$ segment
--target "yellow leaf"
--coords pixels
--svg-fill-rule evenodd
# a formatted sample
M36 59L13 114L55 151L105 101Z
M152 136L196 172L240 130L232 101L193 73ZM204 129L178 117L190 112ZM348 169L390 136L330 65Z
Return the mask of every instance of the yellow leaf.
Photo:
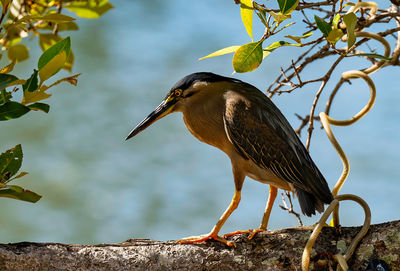
M77 77L81 75L81 73L68 77L64 78L59 80L60 82L65 81L75 86L76 86L78 81Z
M343 35L343 34L342 30L338 29L332 29L332 31L331 31L326 39L332 44L335 44Z
M70 3L66 3L65 7L70 11L75 12L77 16L84 18L95 19L93 18L98 18L111 9L115 7L106 0L101 0L103 1L70 1Z
M43 100L48 98L52 95L45 92L52 87L61 83L62 82L67 82L75 86L77 85L77 77L81 75L82 74L77 74L72 76L66 77L56 81L56 82L49 86L43 85L38 89L32 92L26 91L24 92L24 96L21 103L25 105L28 104Z
M201 60L212 57L223 55L235 52L240 46L231 46L219 50L206 56L199 59L200 60Z
M338 26L337 26L339 22L340 18L340 14L336 14L332 22L332 26L335 28L338 28Z
M43 85L40 88L32 92L28 91L26 91L24 92L24 96L21 103L25 105L31 103L32 103L46 99L50 97L52 95L45 92L48 88L47 86Z
M253 34L252 30L253 20L253 7L252 0L241 0L240 10L241 12L241 16L242 20L247 32L249 35L252 41L253 41Z
M290 13L289 15L285 15L280 12L278 14L272 11L269 11L269 14L276 20L278 24L286 20L291 18L291 17Z
M39 36L39 44L43 52L44 51L45 51L53 45L55 44L62 39L60 36L53 34L44 33L40 33Z
M343 8L349 6L355 6L355 4L350 2L346 3L344 6L343 4Z
M64 65L66 61L67 57L65 50L63 50L57 55L53 58L43 67L39 70L39 76L42 82L46 80L59 71Z
M272 53L272 51L263 50L263 59L264 59Z
M0 2L2 5L4 10L4 6L5 7L11 3L11 0L1 0Z
M284 36L288 38L289 38L300 44L301 44L301 38L303 37L288 35Z
M2 68L0 71L1 74L6 74L12 71L16 63L15 61L12 61L10 64Z
M27 47L25 45L21 44L17 44L17 45L12 46L8 49L7 56L8 57L10 61L20 62L25 60L29 58L29 51Z
M67 23L76 20L75 18L63 14L55 13L50 13L52 14L40 15L26 15L21 18L17 21L17 23L33 21L44 21L56 23Z
M15 179L20 178L30 173L23 171L21 172L16 176L11 179L10 180L10 181Z
M72 50L71 50L67 59L63 67L63 69L68 70L66 71L72 72L72 69L74 61L74 56Z
M289 38L295 41L300 44L301 44L301 39L304 39L312 35L313 33L311 32L309 33L308 33L302 36L298 36L286 35L285 37Z
M63 23L70 22L76 20L75 18L62 14L57 13L53 13L51 14L47 14L41 17L43 18L40 18L46 21L49 21L57 23Z
M46 90L54 86L59 84L64 81L69 83L75 86L76 86L78 81L77 77L81 75L81 73L71 76L63 78L58 80L54 83L48 87L44 85L42 86L46 88L45 90Z
M17 79L19 80L16 80L6 86L8 87L16 85L22 85L26 83L26 80L21 79Z

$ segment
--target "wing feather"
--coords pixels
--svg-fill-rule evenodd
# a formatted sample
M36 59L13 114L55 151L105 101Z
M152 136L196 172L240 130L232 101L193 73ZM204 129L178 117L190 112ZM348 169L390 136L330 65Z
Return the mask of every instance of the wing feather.
M224 117L224 125L229 138L240 154L245 158L251 160L262 168L269 169L280 178L291 183L297 188L301 189L310 193L323 202L328 203L332 200L332 196L328 186L323 176L315 165L308 152L286 119L275 105L260 91L256 88L247 84L241 90L229 93L226 97L226 105ZM247 94L242 92L247 90Z

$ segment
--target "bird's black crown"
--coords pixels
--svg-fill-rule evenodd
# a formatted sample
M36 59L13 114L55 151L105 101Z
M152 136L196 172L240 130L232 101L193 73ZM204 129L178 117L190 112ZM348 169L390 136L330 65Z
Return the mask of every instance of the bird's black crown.
M186 76L177 82L171 89L172 90L179 89L184 90L188 88L194 84L196 82L210 82L208 83L214 82L227 81L232 82L236 82L238 83L243 81L240 81L240 80L228 77L226 77L209 72L197 72Z

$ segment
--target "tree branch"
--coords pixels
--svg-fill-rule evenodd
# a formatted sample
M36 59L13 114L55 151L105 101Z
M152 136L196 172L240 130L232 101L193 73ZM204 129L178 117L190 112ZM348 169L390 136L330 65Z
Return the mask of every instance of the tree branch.
M310 227L297 228L263 232L258 234L253 240L249 240L245 234L231 237L236 243L236 247L229 248L220 243L211 241L192 245L182 245L172 241L162 242L145 239L131 239L119 244L81 245L76 245L52 243L30 243L0 244L0 267L1 271L22 270L185 270L300 270L300 263L303 249L311 232ZM353 270L364 270L372 258L379 258L386 261L395 271L400 264L400 234L398 230L400 226L400 220L371 226L370 231L362 241L349 264ZM323 229L313 249L311 270L329 270L329 265L334 267L336 264L333 259L332 255L343 252L357 233L360 227L342 227L342 234L338 235L335 229L327 227Z

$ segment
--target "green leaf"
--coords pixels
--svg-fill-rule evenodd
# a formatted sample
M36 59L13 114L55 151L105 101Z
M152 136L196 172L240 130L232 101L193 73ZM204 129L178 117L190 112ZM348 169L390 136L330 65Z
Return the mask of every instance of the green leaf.
M317 26L323 34L327 37L332 30L332 26L316 15L314 16Z
M54 57L63 52L66 52L67 56L69 54L70 50L71 43L70 42L70 37L68 37L64 39L59 41L49 48L43 53L39 59L38 64L38 69L40 70L46 66Z
M46 80L58 72L64 65L70 53L70 38L68 37L58 42L46 50L40 57L38 62L39 76L42 82Z
M42 50L45 51L53 45L63 39L59 36L54 34L39 34L39 44ZM71 49L68 57L63 67L63 69L65 69L71 72L74 60L74 56L72 51Z
M17 44L17 45L12 46L8 49L7 56L10 61L15 62L21 62L29 58L29 51L27 47L25 45L21 44Z
M335 44L343 35L343 34L342 30L338 29L333 29L329 34L327 38L326 38L331 44Z
M256 13L258 17L259 17L261 21L264 25L265 26L266 26L267 28L268 24L266 16L266 11L262 10L256 10Z
M253 22L253 11L252 0L241 0L240 10L241 12L241 16L242 20L247 32L249 35L252 41L253 41L253 32L252 28Z
M346 26L347 32L347 38L348 48L351 48L355 42L356 40L355 32L355 28L357 24L357 16L352 12L349 13L344 15L343 17L343 21Z
M1 183L5 183L13 176L18 172L22 164L23 155L21 145L19 144L13 148L9 150L8 150L0 155L0 181Z
M263 57L262 42L252 42L254 43L249 43L241 46L235 53L233 57L233 65L234 71L240 73L249 72L254 70L261 64Z
M332 26L335 28L339 28L337 26L339 22L340 18L340 14L336 14L332 22Z
M280 47L287 46L299 46L301 45L291 43L284 41L278 41L271 44L265 48L263 50L263 59L269 55L272 52L276 49Z
M287 35L285 37L289 38L300 44L301 44L301 39L304 39L309 37L314 33L310 32L301 36L297 36Z
M84 18L94 19L99 17L111 9L114 8L108 1L102 0L100 1L82 1L80 2L76 1L65 4L65 7L69 10L76 13L77 16Z
M6 188L0 189L0 197L4 197L16 199L20 200L34 203L38 201L41 197L41 196L29 190L26 190L18 186L12 185L7 185Z
M0 89L3 89L7 87L15 81L19 79L16 76L8 74L0 74Z
M286 41L278 41L276 42L275 42L264 48L263 50L268 51L272 51L276 49L277 48L284 46L297 46L297 47L300 45L296 44L290 43Z
M359 54L347 55L347 57L362 56L367 57L376 58L386 61L392 61L392 58L386 57L385 56L373 53L357 53Z
M35 68L34 71L30 78L27 80L26 81L22 86L24 93L25 91L34 92L37 88L38 90L38 77L37 79L38 72Z
M48 113L50 109L50 106L48 104L36 102L37 103L34 103L27 106L32 110L38 111L42 111L46 113Z
M285 15L289 15L297 6L299 2L298 0L278 0L279 8L281 13Z
M12 97L12 95L3 88L3 89L0 90L0 105L5 103L9 101Z
M199 59L200 60L201 60L212 57L223 55L231 53L236 52L236 50L241 46L231 46L219 50L206 56Z
M19 118L20 117L30 111L30 109L22 104L13 101L9 101L0 106L0 121L2 121Z

